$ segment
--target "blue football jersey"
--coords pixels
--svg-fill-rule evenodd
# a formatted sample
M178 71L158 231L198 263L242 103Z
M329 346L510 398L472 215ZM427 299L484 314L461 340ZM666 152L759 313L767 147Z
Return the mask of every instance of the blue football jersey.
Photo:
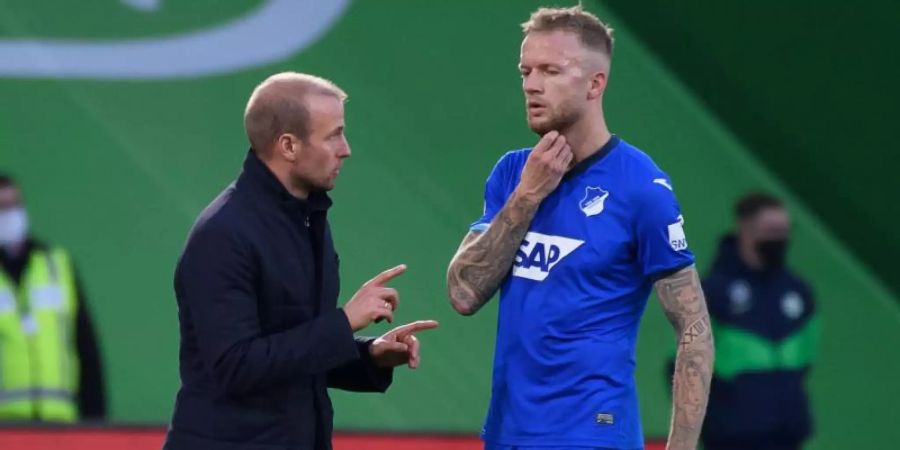
M484 441L497 445L526 446L576 446L633 449L644 448L634 377L636 341L639 323L653 284L659 277L695 263L684 233L684 221L669 178L647 155L614 135L603 148L568 171L557 189L542 202L515 257L509 276L501 285L491 401L483 433ZM470 229L484 232L517 185L531 149L508 152L496 164L485 185L485 213Z

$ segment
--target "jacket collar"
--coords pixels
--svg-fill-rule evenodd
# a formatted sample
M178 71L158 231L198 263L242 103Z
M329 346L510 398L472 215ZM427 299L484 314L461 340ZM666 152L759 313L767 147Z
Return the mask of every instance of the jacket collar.
M253 191L259 197L271 200L288 209L298 209L310 213L325 211L332 205L332 199L324 192L311 192L307 199L300 199L293 196L289 192L251 148L243 164L243 170L237 181L238 187L246 187Z
M744 263L740 256L737 237L734 233L730 233L723 236L720 240L718 250L713 265L713 270L731 274L753 278L765 278L780 274L786 273L787 269L785 268L762 270L755 269Z

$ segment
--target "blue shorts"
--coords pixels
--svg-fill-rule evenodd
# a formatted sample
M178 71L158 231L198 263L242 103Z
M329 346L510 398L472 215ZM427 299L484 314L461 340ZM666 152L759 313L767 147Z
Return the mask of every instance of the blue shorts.
M518 446L512 446L498 445L487 443L485 443L484 449L487 450L613 450L600 447L550 447ZM634 450L640 450L639 448Z

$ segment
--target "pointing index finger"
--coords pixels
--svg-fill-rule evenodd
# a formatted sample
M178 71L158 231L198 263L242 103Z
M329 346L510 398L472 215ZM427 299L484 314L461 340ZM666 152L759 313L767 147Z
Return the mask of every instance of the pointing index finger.
M399 336L403 337L414 334L421 331L431 329L437 328L440 324L436 321L432 320L420 320L401 326L394 330L394 333Z
M389 269L384 271L379 274L369 281L367 284L378 286L382 286L405 272L407 268L406 264L402 264Z

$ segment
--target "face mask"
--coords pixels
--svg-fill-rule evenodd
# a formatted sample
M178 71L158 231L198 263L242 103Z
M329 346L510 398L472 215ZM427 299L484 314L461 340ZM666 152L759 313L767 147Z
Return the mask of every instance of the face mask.
M24 209L20 207L16 207L0 212L0 246L9 247L20 243L26 239L28 228L28 220L27 215Z
M756 244L756 249L764 268L767 269L778 269L784 266L785 262L788 245L788 239L782 239L780 240L773 240L761 241Z

